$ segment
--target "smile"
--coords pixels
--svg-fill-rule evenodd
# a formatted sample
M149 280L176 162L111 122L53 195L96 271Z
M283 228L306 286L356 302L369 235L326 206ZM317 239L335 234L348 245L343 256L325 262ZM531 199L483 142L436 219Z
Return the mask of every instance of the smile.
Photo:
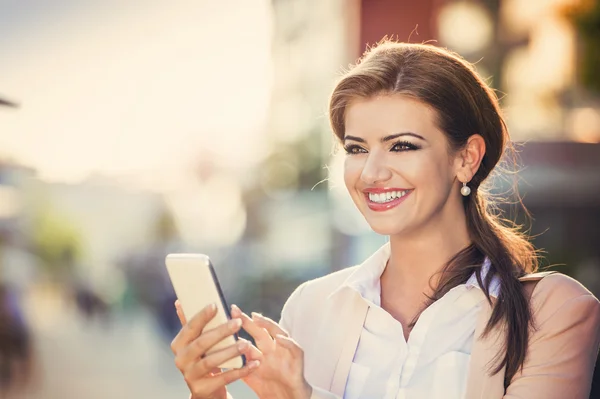
M371 210L378 211L384 211L395 207L401 203L413 190L405 189L369 189L364 192L367 200L367 204Z
M401 191L390 191L378 194L376 193L368 193L369 200L376 203L385 203L390 202L395 199L405 196L408 192L408 190L403 190Z

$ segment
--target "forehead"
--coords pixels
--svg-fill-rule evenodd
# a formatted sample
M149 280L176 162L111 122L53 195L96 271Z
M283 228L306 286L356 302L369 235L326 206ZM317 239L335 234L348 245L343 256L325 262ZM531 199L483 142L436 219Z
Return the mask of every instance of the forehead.
M401 95L381 95L373 97L353 99L346 108L345 117L345 134L364 137L370 135L386 135L404 132L413 132L425 136L437 133L441 134L436 124L436 113L432 108L417 100Z

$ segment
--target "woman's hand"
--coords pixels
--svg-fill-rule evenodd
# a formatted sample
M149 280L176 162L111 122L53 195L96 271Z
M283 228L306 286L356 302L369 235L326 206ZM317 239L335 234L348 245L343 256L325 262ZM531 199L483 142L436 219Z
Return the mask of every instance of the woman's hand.
M304 353L302 349L294 340L289 337L288 333L272 320L258 314L253 313L251 318L242 312L237 306L233 305L231 313L233 319L241 319L243 328L254 338L257 347L261 354L260 359L261 364L255 372L242 379L257 394L260 399L309 399L313 390L304 377Z
M170 345L175 356L175 364L182 374L192 394L192 399L227 399L226 385L241 378L248 377L259 365L260 352L247 341L241 339L234 345L210 354L206 354L213 346L227 337L236 333L240 330L242 323L240 319L232 319L227 323L208 331L204 331L206 324L217 314L215 305L209 305L187 323L178 302L175 303L177 313L182 324L182 328ZM252 359L242 368L223 372L217 367L228 360L236 357L242 354L246 355L247 359Z

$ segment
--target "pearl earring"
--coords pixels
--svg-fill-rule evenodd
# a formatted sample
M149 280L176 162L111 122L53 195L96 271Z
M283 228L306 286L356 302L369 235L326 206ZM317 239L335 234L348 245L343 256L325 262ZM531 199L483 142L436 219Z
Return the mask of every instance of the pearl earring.
M466 197L470 195L471 191L471 189L467 184L466 182L463 182L463 186L460 191L462 195Z

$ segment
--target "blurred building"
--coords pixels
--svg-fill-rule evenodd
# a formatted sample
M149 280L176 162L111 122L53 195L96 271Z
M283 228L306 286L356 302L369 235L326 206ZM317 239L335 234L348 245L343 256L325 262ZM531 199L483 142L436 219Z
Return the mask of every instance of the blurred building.
M95 177L79 184L49 183L34 179L23 183L26 204L31 211L30 227L39 229L39 218L46 214L49 218L62 220L62 225L69 228L77 243L79 252L73 272L75 278L84 280L96 290L107 296L118 296L124 288L123 277L115 267L117 260L127 253L145 250L158 242L156 227L165 206L162 196L156 193L128 188L111 179ZM147 265L148 268L165 266L161 262L157 265Z
M518 176L519 191L525 204L533 216L532 232L536 246L547 251L546 262L551 265L556 265L557 270L573 275L585 284L596 296L600 295L600 145L575 142L532 142L524 145L519 155L524 166Z

